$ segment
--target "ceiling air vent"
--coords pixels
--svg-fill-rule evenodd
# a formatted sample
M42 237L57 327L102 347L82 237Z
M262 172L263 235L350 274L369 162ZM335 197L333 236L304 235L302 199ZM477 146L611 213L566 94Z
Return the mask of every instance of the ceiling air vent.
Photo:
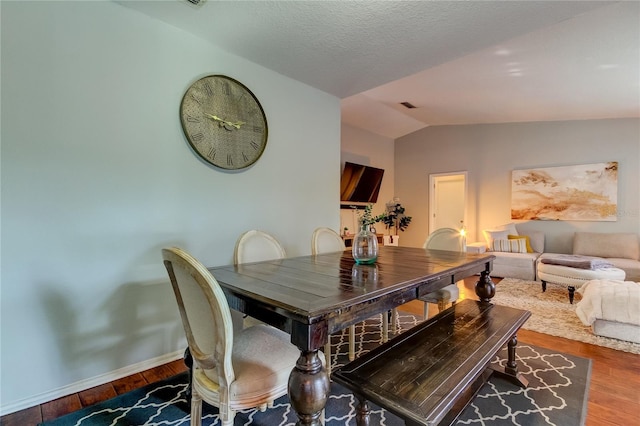
M409 102L401 102L400 104L409 109L413 109L417 107L415 106Z

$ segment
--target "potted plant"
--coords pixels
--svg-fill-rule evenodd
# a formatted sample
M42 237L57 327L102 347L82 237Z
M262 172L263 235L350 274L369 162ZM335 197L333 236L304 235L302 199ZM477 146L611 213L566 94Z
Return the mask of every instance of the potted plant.
M403 232L409 225L411 223L412 217L405 214L405 209L401 204L397 198L386 204L386 212L377 217L376 221L382 222L390 231L388 243L390 245L397 245L399 239L398 232ZM387 244L386 240L384 244Z

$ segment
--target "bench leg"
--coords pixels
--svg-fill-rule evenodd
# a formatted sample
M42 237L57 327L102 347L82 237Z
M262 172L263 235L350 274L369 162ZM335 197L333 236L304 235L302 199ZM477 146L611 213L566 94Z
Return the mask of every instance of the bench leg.
M356 426L370 426L370 408L366 399L358 395L359 405L358 403L356 418Z
M516 357L517 336L515 334L509 341L507 345L507 349L508 357L504 372L498 370L494 370L498 375L507 379L511 381L511 382L524 388L528 387L528 380L522 376L522 374L518 372Z

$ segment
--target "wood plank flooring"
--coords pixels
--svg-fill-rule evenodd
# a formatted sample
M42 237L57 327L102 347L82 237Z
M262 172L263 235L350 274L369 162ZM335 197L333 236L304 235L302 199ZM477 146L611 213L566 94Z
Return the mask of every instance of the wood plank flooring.
M34 426L44 421L49 421L69 413L141 387L175 375L186 370L183 360L177 360L172 362L102 385L74 394L70 395L33 407L4 416L0 420L0 426Z
M519 341L574 355L593 359L592 372L588 402L588 412L586 426L640 425L640 355L628 353L522 329L518 335ZM178 360L173 362L68 396L4 416L0 418L0 426L34 426L41 422L52 420L63 415L179 373L186 369L182 361ZM462 297L475 298L473 286L477 278L472 277L459 284ZM422 316L423 306L422 302L414 301L402 306L401 310ZM493 280L499 284L499 278ZM437 311L434 307L430 312Z

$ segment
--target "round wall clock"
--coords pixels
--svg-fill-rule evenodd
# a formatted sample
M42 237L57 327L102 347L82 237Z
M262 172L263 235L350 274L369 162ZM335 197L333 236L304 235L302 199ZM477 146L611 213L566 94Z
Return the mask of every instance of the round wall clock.
M180 107L180 118L184 133L193 150L207 162L217 167L232 170L244 169L257 161L266 147L268 132L266 116L258 100L248 88L235 79L222 75L211 75L202 78L193 83L184 94Z

